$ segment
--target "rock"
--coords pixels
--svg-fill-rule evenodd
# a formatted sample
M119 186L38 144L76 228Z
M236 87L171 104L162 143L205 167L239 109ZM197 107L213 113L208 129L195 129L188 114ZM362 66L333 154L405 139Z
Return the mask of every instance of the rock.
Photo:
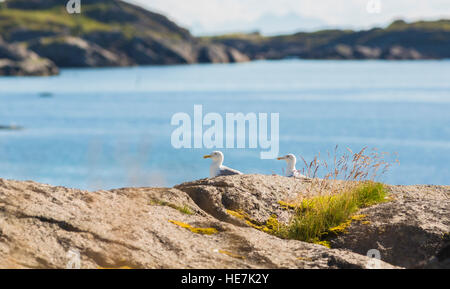
M198 52L197 61L200 63L225 63L242 62L249 61L249 58L245 55L241 53L236 49L222 45L216 44L209 44L200 47Z
M134 37L133 39L125 43L123 47L119 49L134 63L142 65L186 64L194 62L193 56L188 52L190 48L189 46L185 47L180 42L178 47L174 47L162 40L158 41L150 38ZM184 50L179 48L185 48Z
M318 245L292 240L284 240L249 227L235 226L229 223L220 221L204 211L184 192L175 188L132 188L92 192L27 182L12 181L0 179L0 268L65 268L70 260L79 253L81 268L271 268L366 268L371 259L362 255L338 249L331 249ZM220 182L233 184L243 192L248 188L252 189L252 180L261 182L257 187L268 190L271 183L274 188L282 186L274 196L281 194L282 189L291 187L289 183L283 185L282 178L267 178L260 175L239 180L211 180L215 185L220 186ZM381 262L381 268L395 268L394 266Z
M58 74L59 70L53 62L47 59L39 57L36 53L32 52L22 45L18 44L6 44L0 37L0 76L12 76L16 75L29 76L34 76L53 75Z
M92 192L27 182L13 181L0 179L0 268L65 268L75 252L80 255L81 268L325 268L371 268L374 260L366 256L369 249L378 249L381 254L378 268L449 268L449 205L450 187L438 186L390 186L392 201L367 208L358 213L366 215L364 222L353 222L346 233L330 240L333 250L319 245L293 240L285 240L265 233L250 226L232 214L230 210L241 211L254 220L264 221L272 214L278 214L281 219L288 220L287 210L280 209L279 201L314 195L314 182L278 176L242 175L200 180L179 185L173 188L131 188Z
M432 186L390 186L394 200L362 210L359 214L366 215L365 222L355 222L348 228L348 232L331 241L332 248L344 249L364 255L369 249L376 249L380 251L382 260L394 265L409 268L450 268L450 187Z
M59 69L54 65L54 63L46 59L38 58L31 58L24 61L18 62L13 62L8 60L4 60L0 59L0 75L7 76L48 76L55 75L59 73Z
M59 36L56 32L48 30L32 30L25 28L17 27L19 28L13 29L9 32L8 39L8 41L12 43L17 42L26 42L40 39L41 38Z
M243 223L226 212L228 210L237 211L241 211L248 215L251 219L259 223L263 223L267 221L272 214L276 214L279 220L286 222L290 219L289 211L282 209L278 201L288 201L296 198L298 194L307 191L308 184L299 179L276 176L250 175L235 175L237 176L219 177L211 179L205 179L193 182L185 183L174 187L187 193L194 201L199 206L205 211L220 220L237 224Z
M356 45L354 48L354 53L356 58L361 59L378 59L380 56L382 52L380 48L366 46L360 45Z
M0 130L21 130L24 129L20 126L14 125L0 125Z
M294 58L317 59L443 59L450 58L450 40L449 20L425 21L412 22L396 21L386 28L376 28L358 31L344 30L325 30L308 33L302 32L289 35L271 36L263 36L257 33L227 35L215 37L195 37L186 29L179 26L163 15L149 11L128 1L92 0L84 0L82 18L65 13L65 3L57 0L10 0L2 4L0 1L0 9L15 9L19 13L3 13L0 28L1 35L10 43L23 42L44 58L48 58L61 67L93 67L143 65L166 65L177 64L242 62L257 59L275 59ZM24 70L19 66L3 62L3 74ZM55 23L48 23L48 13L54 13ZM33 20L33 25L29 25L30 16Z
M389 48L385 51L382 53L381 57L385 59L394 60L400 60L417 59L421 59L428 58L422 55L421 54L421 53L416 50L412 48L407 48L400 46L396 45Z
M127 65L122 60L122 59L113 53L83 39L76 37L66 36L68 37L45 38L37 42L30 44L30 49L34 51L41 56L50 59L60 67L97 67L118 66Z
M198 60L199 63L224 63L229 62L227 53L226 52L223 48L223 46L217 45L207 45L209 46L204 46L199 49Z
M67 14L65 10L65 4L60 1L36 0L28 1L20 0L8 1L6 9L18 9L21 13L5 13L4 18L0 23L0 31L8 42L22 42L43 58L48 58L60 67L102 67L115 66L187 64L201 62L216 63L248 61L248 57L234 48L221 44L205 43L190 34L188 30L180 27L163 15L149 11L141 7L122 1L98 0L84 0L82 18ZM58 20L56 24L50 25L46 19L49 13L55 13ZM25 25L29 20L31 10L33 14L33 25Z
M242 62L246 62L250 61L250 59L249 57L238 50L232 47L227 47L226 49L227 55L228 53L229 62L234 63Z
M394 60L411 59L446 59L450 57L450 31L448 27L450 20L445 19L434 21L421 21L409 23L396 21L386 28L376 28L358 31L344 30L325 30L308 33L302 32L289 35L274 36L270 37L252 34L233 34L207 38L213 43L226 45L235 48L252 59L276 59L297 57L307 59L390 59Z

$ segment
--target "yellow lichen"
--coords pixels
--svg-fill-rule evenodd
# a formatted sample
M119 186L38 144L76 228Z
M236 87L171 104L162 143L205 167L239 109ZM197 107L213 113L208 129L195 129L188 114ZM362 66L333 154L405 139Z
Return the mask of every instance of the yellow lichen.
M210 235L218 233L218 230L214 228L196 228L191 226L191 225L177 221L171 220L168 221L183 228L187 229L194 233Z
M235 254L231 252L223 250L219 250L218 252L222 254L224 254L231 257L241 259L245 259L245 257L237 254Z
M278 201L278 204L282 207L280 208L287 209L296 209L298 206L292 203L290 203L282 201Z
M231 210L226 210L227 213L239 219L244 220L246 224L254 228L259 230L263 230L263 226L258 225L258 223L250 218L245 212L239 212Z
M255 224L249 220L246 220L246 224L247 224L252 227L259 230L263 230L263 226L260 226Z
M333 234L336 235L337 235L348 232L347 231L347 228L350 226L351 222L351 220L349 220L345 222L340 224L340 225L333 227L328 230L328 232Z
M329 229L328 232L329 233L336 235L347 233L347 229L351 224L354 221L361 221L363 220L368 216L364 215L354 215L348 220L335 227ZM370 222L368 221L366 221L362 223Z
M355 215L350 218L355 221L360 221L366 218L368 216L364 215Z
M241 219L245 219L245 217L243 213L241 213L234 211L230 210L226 210L227 213L237 218Z
M331 248L330 242L326 241L315 241L312 243L324 246L328 248Z
M104 269L102 270L111 269L134 269L128 266L121 266L119 267L110 268L104 267L99 267L96 269Z
M280 225L279 223L276 215L271 215L263 227L263 231L267 232L268 233L275 234L279 231L280 227Z
M277 217L276 215L271 215L268 219L264 224L260 224L260 223L256 221L251 219L245 212L238 212L230 210L226 210L227 213L237 218L244 220L247 225L258 230L274 235L277 235L282 225L278 222Z

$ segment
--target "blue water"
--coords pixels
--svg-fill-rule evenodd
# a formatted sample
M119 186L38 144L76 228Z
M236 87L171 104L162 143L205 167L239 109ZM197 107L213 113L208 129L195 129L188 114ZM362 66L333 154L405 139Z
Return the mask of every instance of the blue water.
M284 61L261 61L253 63L101 69L65 69L60 76L37 78L0 78L0 125L16 124L25 128L17 131L0 131L0 178L27 180L86 189L105 189L130 186L166 186L208 176L209 161L201 158L209 149L173 149L170 138L175 127L170 125L171 116L177 112L186 112L192 116L194 104L202 104L204 113L251 112L280 113L280 154L293 153L309 160L319 153L324 156L338 144L342 151L347 147L356 151L366 146L390 153L398 153L400 164L393 167L381 180L393 184L450 184L450 61L321 61L288 60ZM281 174L284 163L274 160L260 160L259 155L261 149L224 149L226 164L248 173ZM52 93L51 97L43 97L43 92Z

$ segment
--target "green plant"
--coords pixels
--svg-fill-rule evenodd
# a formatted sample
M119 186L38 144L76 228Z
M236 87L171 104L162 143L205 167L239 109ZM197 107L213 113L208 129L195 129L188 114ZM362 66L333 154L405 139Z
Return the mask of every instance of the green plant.
M366 147L354 154L349 148L343 155L338 156L338 147L336 146L333 155L327 154L331 162L321 160L316 156L309 162L302 158L305 167L301 172L312 180L306 184L305 191L299 193L297 200L279 201L281 208L293 211L292 219L286 224L280 224L276 230L270 230L271 233L283 238L295 239L324 245L328 244L325 239L345 232L348 226L354 221L360 221L362 216L355 216L356 212L363 208L387 201L388 192L383 184L374 181L378 176L385 173L392 164L385 160L387 153L380 153L375 149L368 152ZM324 176L319 176L322 172Z
M285 225L279 224L278 229L270 231L279 237L298 240L315 243L322 243L327 236L344 232L346 228L354 220L362 220L361 216L356 216L352 217L358 210L385 201L388 194L383 184L368 181L352 188L351 190L332 195L325 195L303 200L295 206L295 211L291 221Z
M182 213L188 215L193 215L194 213L190 207L188 205L184 204L182 207L172 203L160 200L154 199L149 203L152 205L167 206L176 210L177 210Z

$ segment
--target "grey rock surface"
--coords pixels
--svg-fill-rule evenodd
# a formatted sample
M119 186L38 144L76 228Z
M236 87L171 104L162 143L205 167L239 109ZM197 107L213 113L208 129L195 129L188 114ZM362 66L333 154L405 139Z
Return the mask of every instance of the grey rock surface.
M369 223L355 222L348 228L348 232L336 238L331 241L332 247L344 249L364 255L369 249L377 249L381 254L382 260L394 265L409 268L450 268L450 186L423 186L391 186L393 201L364 209L359 213L366 215Z
M31 76L46 76L58 74L59 70L53 62L47 59L41 57L32 51L28 49L23 45L17 44L9 44L3 41L0 36L0 76L10 76L14 75Z
M77 37L68 36L66 37L60 37L53 39L47 39L41 40L30 45L30 48L41 56L49 59L61 67L98 67L119 66L126 65L120 57L109 51L104 49L97 45Z
M70 260L70 252L79 252L81 268L301 268L366 268L372 259L362 255L338 249L331 249L318 245L292 240L284 240L247 226L238 226L218 220L198 206L187 193L175 188L130 188L107 191L92 192L40 184L31 181L23 182L0 179L0 268L65 268ZM230 181L243 191L252 186L250 182L259 181L265 190L270 190L269 186L281 187L275 195L266 199L276 199L284 190L290 188L289 183L283 184L283 177L277 178L257 176ZM391 265L381 262L381 268L395 268ZM201 234L197 232L203 229L213 234Z

